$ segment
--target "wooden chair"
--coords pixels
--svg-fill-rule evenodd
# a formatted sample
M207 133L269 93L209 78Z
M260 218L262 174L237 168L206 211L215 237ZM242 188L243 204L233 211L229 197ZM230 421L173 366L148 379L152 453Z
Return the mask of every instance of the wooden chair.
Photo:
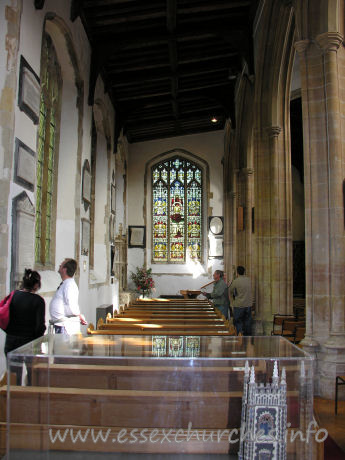
M273 328L271 332L271 335L282 335L282 328L284 320L295 320L295 316L291 315L277 314L275 314L273 318Z
M340 386L345 385L345 375L339 375L341 376L336 376L335 393L335 414L337 414L338 404L338 386Z

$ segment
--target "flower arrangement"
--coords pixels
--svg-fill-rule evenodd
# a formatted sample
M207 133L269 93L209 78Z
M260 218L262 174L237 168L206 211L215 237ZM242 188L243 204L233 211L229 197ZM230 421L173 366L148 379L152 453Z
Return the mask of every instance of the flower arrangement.
M136 267L136 272L131 272L131 278L133 281L138 291L143 293L143 295L148 294L150 294L152 290L153 290L155 285L152 276L152 269L147 269L143 267Z

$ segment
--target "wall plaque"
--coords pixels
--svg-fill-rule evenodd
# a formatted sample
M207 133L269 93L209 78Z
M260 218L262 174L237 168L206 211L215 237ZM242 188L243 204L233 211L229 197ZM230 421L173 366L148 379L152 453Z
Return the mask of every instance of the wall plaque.
M90 234L90 224L89 220L85 219L81 219L82 231L81 250L81 255L89 256Z
M27 62L23 56L21 56L20 66L19 87L18 104L19 108L29 116L35 124L38 124L39 119L40 97L40 81L38 76Z
M85 160L84 163L83 167L82 180L82 198L84 202L85 209L86 211L91 202L91 177L90 165L88 160Z
M17 137L15 140L15 159L14 178L14 182L18 184L23 186L33 192L35 183L36 171L36 153L21 141Z

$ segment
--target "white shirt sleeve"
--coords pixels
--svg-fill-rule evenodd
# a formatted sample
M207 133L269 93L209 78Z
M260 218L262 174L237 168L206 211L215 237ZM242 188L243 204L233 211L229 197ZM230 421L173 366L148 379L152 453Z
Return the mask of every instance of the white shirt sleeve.
M65 286L64 287L63 298L65 310L65 316L69 316L74 315L78 316L80 314L80 310L79 306L78 301L79 292L78 287L73 278L64 281Z

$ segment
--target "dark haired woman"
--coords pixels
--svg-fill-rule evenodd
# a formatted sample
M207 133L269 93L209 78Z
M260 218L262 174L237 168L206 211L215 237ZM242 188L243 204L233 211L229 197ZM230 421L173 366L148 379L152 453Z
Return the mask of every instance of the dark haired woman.
M45 302L43 298L35 293L41 288L41 278L38 272L30 269L25 269L21 290L15 290L10 306L10 316L8 326L6 330L5 355L9 352L43 335L46 328L45 323Z

